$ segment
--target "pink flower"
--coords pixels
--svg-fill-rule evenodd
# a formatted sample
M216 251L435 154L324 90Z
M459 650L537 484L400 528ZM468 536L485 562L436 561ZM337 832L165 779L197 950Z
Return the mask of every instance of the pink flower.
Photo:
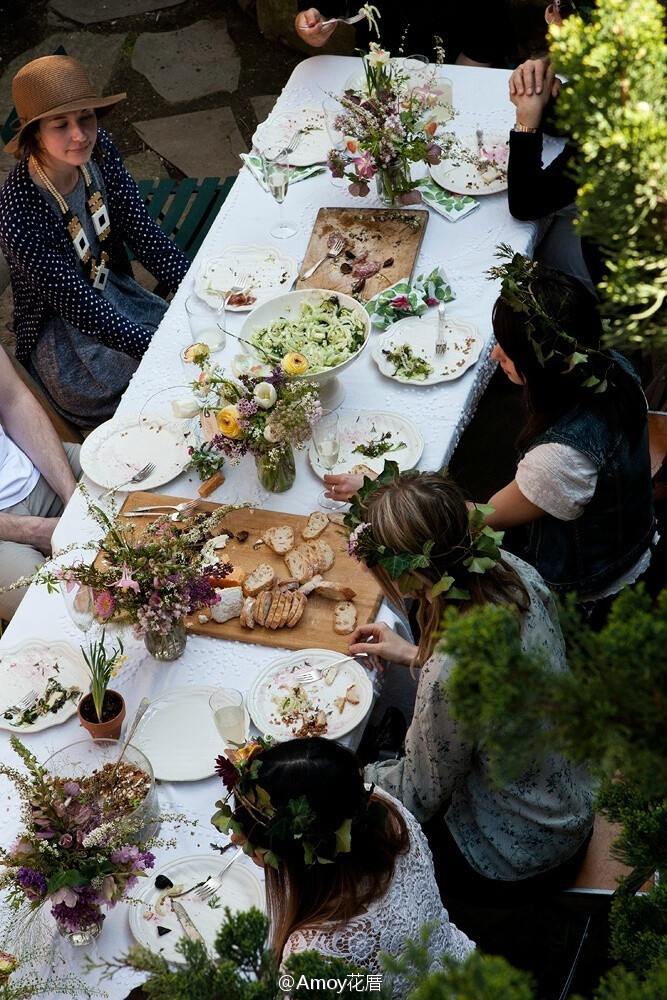
M130 571L126 564L124 563L121 569L121 576L119 580L115 582L112 586L121 588L122 589L131 589L137 593L140 593L140 587L137 581L132 578Z
M377 171L377 169L373 159L369 151L367 151L361 156L357 156L353 157L353 162L355 165L358 177L362 179L371 179Z
M109 590L103 591L96 597L95 608L97 616L103 620L107 620L113 615L115 608L115 600Z
M78 895L70 888L66 887L58 890L52 894L49 898L50 903L55 906L63 902L67 907L72 908L76 906L78 901Z
M408 297L405 295L399 295L394 298L390 303L393 308L403 310L407 310L412 309Z
M439 304L439 300L434 297L430 297L426 299L426 305L430 307L434 306Z
M66 592L69 593L77 586L77 582L68 575L71 571L71 568L64 569L62 568L57 568L54 572L54 576L63 584Z

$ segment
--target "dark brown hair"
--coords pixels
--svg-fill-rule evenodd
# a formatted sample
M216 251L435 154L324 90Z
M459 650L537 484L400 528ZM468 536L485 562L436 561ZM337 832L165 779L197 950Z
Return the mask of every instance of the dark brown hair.
M43 148L39 140L39 131L42 120L33 122L25 128L22 134L20 144L20 156L25 159L31 156L43 167L45 166L43 159ZM99 165L104 161L104 153L98 136L91 155ZM107 108L94 109L98 121L102 117L111 110L111 107Z

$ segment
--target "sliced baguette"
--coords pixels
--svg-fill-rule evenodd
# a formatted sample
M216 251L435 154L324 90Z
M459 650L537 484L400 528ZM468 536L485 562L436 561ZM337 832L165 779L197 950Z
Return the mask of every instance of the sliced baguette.
M322 573L325 569L325 561L321 553L317 547L317 541L312 543L304 543L298 547L297 551L301 551L305 558L309 560L315 574Z
M309 544L311 548L315 550L319 557L321 567L321 572L326 572L332 568L336 559L335 554L331 546L324 540L319 539Z
M377 478L378 473L376 472L367 465L361 463L352 467L351 474L361 475L369 478L374 479L373 480Z
M274 591L272 594L272 599L269 611L264 624L266 628L273 629L277 627L277 621L280 615L280 610L281 602L284 602L285 595L281 595Z
M268 591L263 591L257 596L254 612L255 622L264 627L272 602L272 592Z
M328 527L328 519L326 515L318 510L309 515L308 521L301 533L303 538L308 541L316 538Z
M315 592L328 599L338 601L352 601L356 595L356 591L349 587L330 581L323 581L314 588Z
M322 576L319 574L312 577L312 579L301 585L298 589L299 593L307 596L317 588L322 582Z
M276 554L283 555L290 551L294 545L294 531L292 527L287 526L271 527L264 531L262 535L262 539Z
M296 578L301 585L313 578L313 569L310 562L299 549L295 549L285 555L284 559L291 576Z
M275 580L275 573L272 567L266 563L262 563L254 569L244 581L243 588L245 596L255 596L264 590L272 586Z
M356 626L357 618L357 613L355 605L348 601L343 601L336 605L334 616L334 631L339 634L347 634L352 632Z
M255 624L254 611L256 604L256 599L249 597L244 600L243 608L240 615L240 625L249 629L253 629Z
M290 628L294 627L299 621L304 613L307 602L307 599L305 595L297 593L293 595L291 612L286 622L286 626Z

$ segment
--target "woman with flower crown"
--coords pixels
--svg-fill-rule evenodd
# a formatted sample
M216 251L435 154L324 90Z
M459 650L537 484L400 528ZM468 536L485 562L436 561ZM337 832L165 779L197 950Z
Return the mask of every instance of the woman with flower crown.
M372 570L390 600L400 609L407 597L416 601L419 635L415 645L400 637L384 622L358 626L350 638L351 655L372 650L386 661L421 668L413 717L406 736L404 759L372 764L365 769L365 777L400 800L427 828L443 899L448 909L467 899L481 905L510 906L549 889L569 884L581 864L592 830L592 784L586 768L555 754L534 762L522 776L499 789L492 780L483 747L468 744L450 713L445 685L455 664L451 656L436 650L436 635L446 608L456 606L462 614L476 605L493 604L509 607L518 618L522 651L539 656L555 671L566 671L564 643L552 598L535 569L499 548L503 534L483 525L485 509L469 511L460 489L441 473L399 473L395 463L388 463L376 481L366 479L344 522L352 531L349 548Z
M379 953L399 954L409 939L418 940L420 929L427 922L433 925L431 953L463 959L475 946L449 919L439 897L430 851L419 825L405 808L388 794L365 787L361 768L352 752L332 741L316 737L272 745L262 739L218 759L218 769L228 793L212 823L243 845L265 869L267 909L271 924L271 940L277 959L285 961L291 954L311 948L380 974ZM396 983L396 997L404 995Z

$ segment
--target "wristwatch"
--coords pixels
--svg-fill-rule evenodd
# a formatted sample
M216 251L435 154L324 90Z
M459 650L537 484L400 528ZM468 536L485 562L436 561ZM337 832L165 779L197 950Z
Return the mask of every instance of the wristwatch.
M513 131L523 133L530 133L532 134L537 133L538 129L535 127L531 127L524 125L518 121L516 121L513 127Z

